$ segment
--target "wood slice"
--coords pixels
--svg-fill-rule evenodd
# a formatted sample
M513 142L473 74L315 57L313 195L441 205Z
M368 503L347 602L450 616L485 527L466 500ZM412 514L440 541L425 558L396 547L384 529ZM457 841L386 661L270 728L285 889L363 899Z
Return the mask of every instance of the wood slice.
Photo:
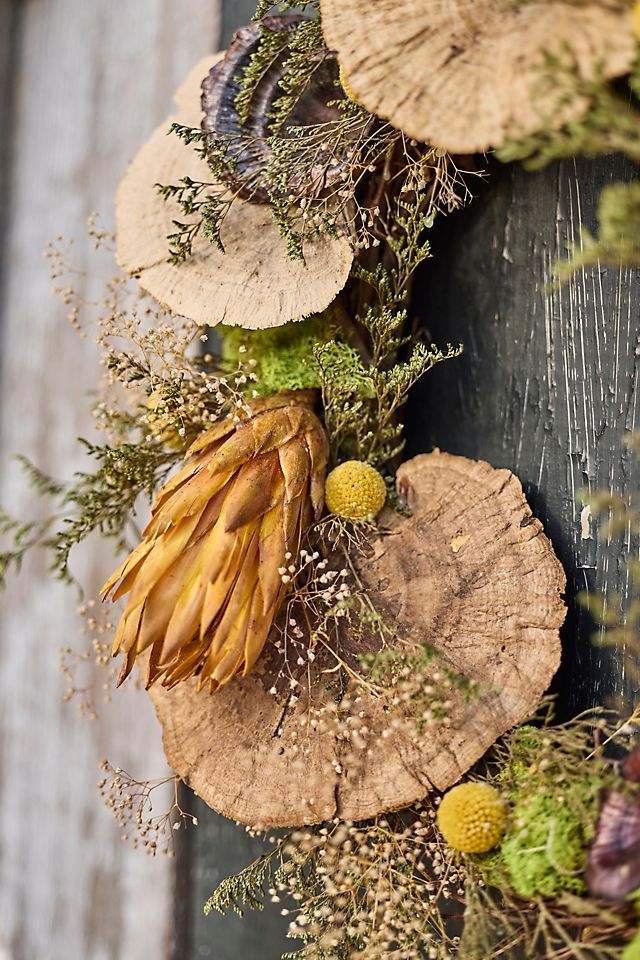
M185 262L176 265L169 262L168 234L175 232L174 219L188 224L195 218L184 215L173 199L166 201L157 193L156 184L178 184L186 175L196 181L211 182L213 172L199 155L195 145L187 146L174 134L168 134L172 122L199 128L201 115L201 82L221 55L201 59L175 94L178 111L159 126L132 161L117 191L116 204L118 265L127 273L138 277L141 286L170 311L201 324L215 325L221 323L253 329L277 326L322 311L332 303L348 278L354 256L347 238L322 237L304 242L305 263L290 258L268 205L235 199L220 230L225 253L201 234L194 240L193 253Z
M397 629L399 648L427 643L440 652L433 662L434 685L444 668L479 685L471 700L455 685L445 721L422 729L405 704L390 708L388 701L360 688L337 705L330 677L322 673L309 683L301 667L296 701L270 692L282 663L272 648L252 675L233 681L216 695L197 694L195 679L169 691L156 685L149 691L164 729L165 748L170 765L211 807L235 820L265 829L325 821L337 816L355 821L407 806L433 789L444 790L456 782L499 736L534 712L560 661L559 629L564 619L564 574L539 521L532 516L518 479L508 470L495 470L489 464L436 452L407 461L398 472L398 488L413 513L409 519L387 510L381 517L382 532L372 540L370 555L358 558L358 573L379 613Z
M329 47L336 51L352 94L371 112L383 117L412 137L458 154L488 149L547 127L556 128L585 114L590 102L586 96L576 95L575 82L621 76L630 70L637 53L630 8L597 0L581 3L544 0L507 4L502 0L380 0L321 0L323 30Z

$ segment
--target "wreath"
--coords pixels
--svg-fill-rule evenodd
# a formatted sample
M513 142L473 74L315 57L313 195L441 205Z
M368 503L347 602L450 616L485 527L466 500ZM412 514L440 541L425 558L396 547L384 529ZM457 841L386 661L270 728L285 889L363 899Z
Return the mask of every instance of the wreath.
M105 442L85 444L97 468L61 485L25 462L31 481L58 504L48 519L32 523L1 514L8 545L0 558L3 577L35 545L50 551L52 573L72 583L71 550L95 531L115 541L125 558L104 585L102 613L88 605L96 659L120 658L119 683L136 674L156 707L170 766L209 806L257 832L289 827L256 862L218 886L205 910L261 908L266 898L283 905L300 958L554 958L630 960L640 956L640 762L636 713L623 721L604 707L559 724L545 695L559 664L565 578L551 546L512 472L436 450L403 462L403 406L413 385L437 364L456 360L462 345L434 345L411 313L411 281L430 256L433 224L470 202L485 152L534 167L563 156L621 151L640 159L640 7L624 0L471 0L285 1L277 9L262 0L253 22L236 33L227 52L198 62L175 95L176 109L135 156L117 191L115 237L92 221L91 234L120 266L95 317L106 377L94 413ZM601 195L598 237L588 235L557 270L560 280L587 263L640 264L640 196L636 182L607 187ZM100 790L121 824L135 823L136 841L153 853L172 846L160 838L193 819L176 800L165 818L152 814L153 789L106 764ZM610 523L635 521L634 507L602 495L593 506L611 511ZM611 643L630 633L591 599ZM89 310L62 284L75 326L84 331ZM68 274L67 249L54 244L48 253L55 278ZM140 533L133 520L151 504L150 517Z

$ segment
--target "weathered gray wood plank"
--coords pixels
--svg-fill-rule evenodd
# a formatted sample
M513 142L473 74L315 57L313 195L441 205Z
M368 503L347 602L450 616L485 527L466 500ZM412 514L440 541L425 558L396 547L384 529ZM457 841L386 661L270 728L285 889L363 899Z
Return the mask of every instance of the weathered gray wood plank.
M7 41L20 40L10 51L9 105L3 109L2 173L4 285L1 303L2 361L0 380L0 502L18 515L31 518L42 509L9 459L11 452L25 453L46 470L65 477L84 465L74 437L92 433L86 393L95 385L97 356L90 339L82 343L65 321L65 308L50 297L50 281L40 252L58 232L77 237L77 261L90 269L89 244L84 238L86 216L95 208L111 221L114 188L130 156L169 109L172 92L194 60L214 48L219 27L217 2L196 0L40 0L2 5L2 28L17 11L18 29L0 30L1 72L7 70ZM73 707L63 705L64 682L57 669L58 647L79 642L73 595L48 579L41 556L31 558L22 577L3 598L0 628L0 952L14 960L144 960L171 956L173 889L172 861L151 859L120 840L118 829L97 795L98 761L104 755L143 778L157 776L165 770L158 728L146 695L133 689L121 692L97 722L79 721ZM111 567L112 557L96 544L77 558L76 569L94 589Z
M579 241L582 224L593 230L597 195L604 184L638 175L629 163L612 157L593 162L582 160L555 165L539 173L527 173L517 166L497 169L471 208L449 221L434 235L434 260L420 277L417 298L424 321L436 341L464 342L464 357L431 373L416 394L410 413L412 453L435 444L451 452L486 459L496 466L508 466L520 476L535 513L543 522L569 575L570 613L565 631L564 666L556 685L568 713L618 695L632 697L625 680L624 651L612 653L591 646L592 622L572 601L578 589L625 589L624 559L629 550L629 537L610 543L599 541L593 525L586 540L582 536L580 490L638 490L638 469L622 446L625 433L638 427L638 348L640 333L640 272L596 267L579 273L561 289L550 289L551 265L571 241Z

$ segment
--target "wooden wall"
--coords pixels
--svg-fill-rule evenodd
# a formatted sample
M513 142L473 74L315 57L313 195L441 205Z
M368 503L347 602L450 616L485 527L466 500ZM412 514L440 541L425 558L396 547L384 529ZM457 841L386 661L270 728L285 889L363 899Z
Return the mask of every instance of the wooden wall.
M627 591L626 558L639 547L627 534L608 542L598 535L597 523L582 522L583 491L610 490L638 493L638 466L623 441L639 425L638 364L640 345L640 271L597 266L581 271L560 288L553 284L553 264L572 243L580 243L582 227L594 231L597 198L603 185L637 176L637 170L619 157L558 163L534 174L516 166L491 166L491 176L472 205L434 231L434 258L418 279L415 307L436 341L464 342L463 358L433 371L415 393L409 416L411 449L418 451L437 445L457 454L486 459L496 466L508 466L521 478L533 510L543 522L568 575L569 615L564 633L564 664L555 684L564 712L572 715L588 706L617 701L629 704L638 697L627 679L624 650L606 651L591 644L595 624L573 601L578 590Z
M220 7L214 0L4 0L0 5L0 344L2 360L0 371L0 504L20 516L31 517L41 508L9 457L13 452L26 454L46 470L65 478L84 465L75 437L92 433L88 394L97 379L97 350L90 338L82 342L66 321L66 308L51 297L47 266L41 255L47 242L59 233L76 238L76 261L91 270L85 222L94 209L113 223L113 195L118 180L137 147L169 111L172 93L195 60L219 45ZM74 706L63 704L64 682L58 670L58 647L79 644L74 594L47 578L43 557L33 557L0 602L0 954L6 960L164 960L172 955L174 889L172 860L152 860L121 841L114 820L100 802L96 787L102 755L142 778L159 776L166 769L157 725L145 693L129 689L94 722L78 720ZM95 590L113 564L103 547L78 555L75 568Z

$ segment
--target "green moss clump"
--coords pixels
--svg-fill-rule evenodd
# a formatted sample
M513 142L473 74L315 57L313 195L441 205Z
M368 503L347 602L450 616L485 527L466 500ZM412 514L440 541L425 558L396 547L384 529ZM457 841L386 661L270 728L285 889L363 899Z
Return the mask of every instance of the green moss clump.
M583 876L591 830L591 825L585 823L583 806L571 804L569 796L564 798L564 803L559 803L559 794L553 791L530 795L531 785L529 785L529 794L521 798L513 807L511 821L512 825L501 846L500 858L507 872L510 888L521 897L532 900L535 896L554 897L566 890L581 894L586 889ZM590 795L584 799L590 806L593 794L592 784L585 787Z
M640 960L640 931L638 931L631 942L626 947L621 955L620 960Z
M326 342L336 335L336 327L329 314L323 313L298 322L291 322L282 326L263 330L249 331L235 327L219 327L223 340L223 362L232 369L249 360L255 360L253 372L257 379L253 386L260 395L270 395L280 391L316 388L320 386L313 349L319 344Z

